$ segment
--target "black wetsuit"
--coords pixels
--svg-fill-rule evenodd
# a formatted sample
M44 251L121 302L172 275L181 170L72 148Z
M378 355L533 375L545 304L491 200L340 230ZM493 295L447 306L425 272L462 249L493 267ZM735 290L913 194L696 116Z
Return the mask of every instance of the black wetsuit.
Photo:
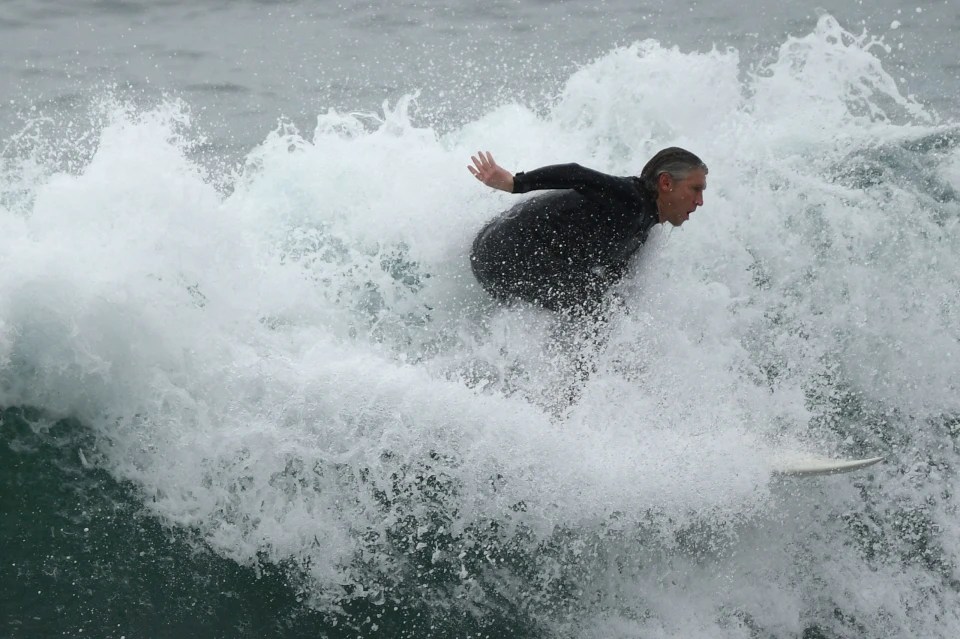
M488 292L500 299L519 298L554 310L595 307L609 287L623 276L629 259L646 240L649 230L658 220L655 193L646 190L638 177L615 177L574 164L543 167L514 177L514 194L547 189L562 189L523 201L488 223L477 235L471 251L471 266L476 277Z

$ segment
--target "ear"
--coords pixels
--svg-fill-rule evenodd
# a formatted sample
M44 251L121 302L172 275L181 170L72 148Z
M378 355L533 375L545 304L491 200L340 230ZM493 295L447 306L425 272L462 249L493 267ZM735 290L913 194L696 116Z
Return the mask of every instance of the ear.
M661 173L658 177L658 189L661 191L668 191L672 190L673 186L673 181L672 177L667 173Z

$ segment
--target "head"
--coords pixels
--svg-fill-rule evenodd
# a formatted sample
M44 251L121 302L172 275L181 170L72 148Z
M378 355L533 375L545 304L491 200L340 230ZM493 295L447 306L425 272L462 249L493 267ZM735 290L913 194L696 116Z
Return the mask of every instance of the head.
M678 147L670 147L660 151L650 159L641 172L640 177L645 187L656 194L656 199L660 223L670 222L674 226L679 226L685 222L696 208L703 205L703 192L706 188L707 166L693 153Z

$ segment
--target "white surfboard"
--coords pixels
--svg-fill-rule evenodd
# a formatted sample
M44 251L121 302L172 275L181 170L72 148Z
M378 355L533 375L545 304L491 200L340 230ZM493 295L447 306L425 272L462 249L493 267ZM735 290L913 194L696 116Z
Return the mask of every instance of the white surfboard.
M779 475L798 477L805 477L846 473L862 469L876 464L885 459L885 456L881 456L858 459L838 459L797 452L784 452L775 457L773 467L774 474Z

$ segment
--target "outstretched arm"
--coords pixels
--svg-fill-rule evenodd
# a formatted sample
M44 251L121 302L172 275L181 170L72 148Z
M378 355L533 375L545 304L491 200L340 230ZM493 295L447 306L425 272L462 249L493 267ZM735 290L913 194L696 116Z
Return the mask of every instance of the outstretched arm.
M490 187L513 193L526 193L530 191L550 189L575 189L582 192L597 191L613 195L618 193L628 198L635 197L636 188L631 179L609 175L574 163L547 166L527 172L521 172L513 175L498 165L489 152L478 152L477 156L472 156L473 166L468 165L468 170L479 180Z
M490 152L483 153L481 150L477 155L471 157L473 164L467 166L468 170L479 180L490 187L512 193L514 186L514 176L509 172L498 165L494 160Z

